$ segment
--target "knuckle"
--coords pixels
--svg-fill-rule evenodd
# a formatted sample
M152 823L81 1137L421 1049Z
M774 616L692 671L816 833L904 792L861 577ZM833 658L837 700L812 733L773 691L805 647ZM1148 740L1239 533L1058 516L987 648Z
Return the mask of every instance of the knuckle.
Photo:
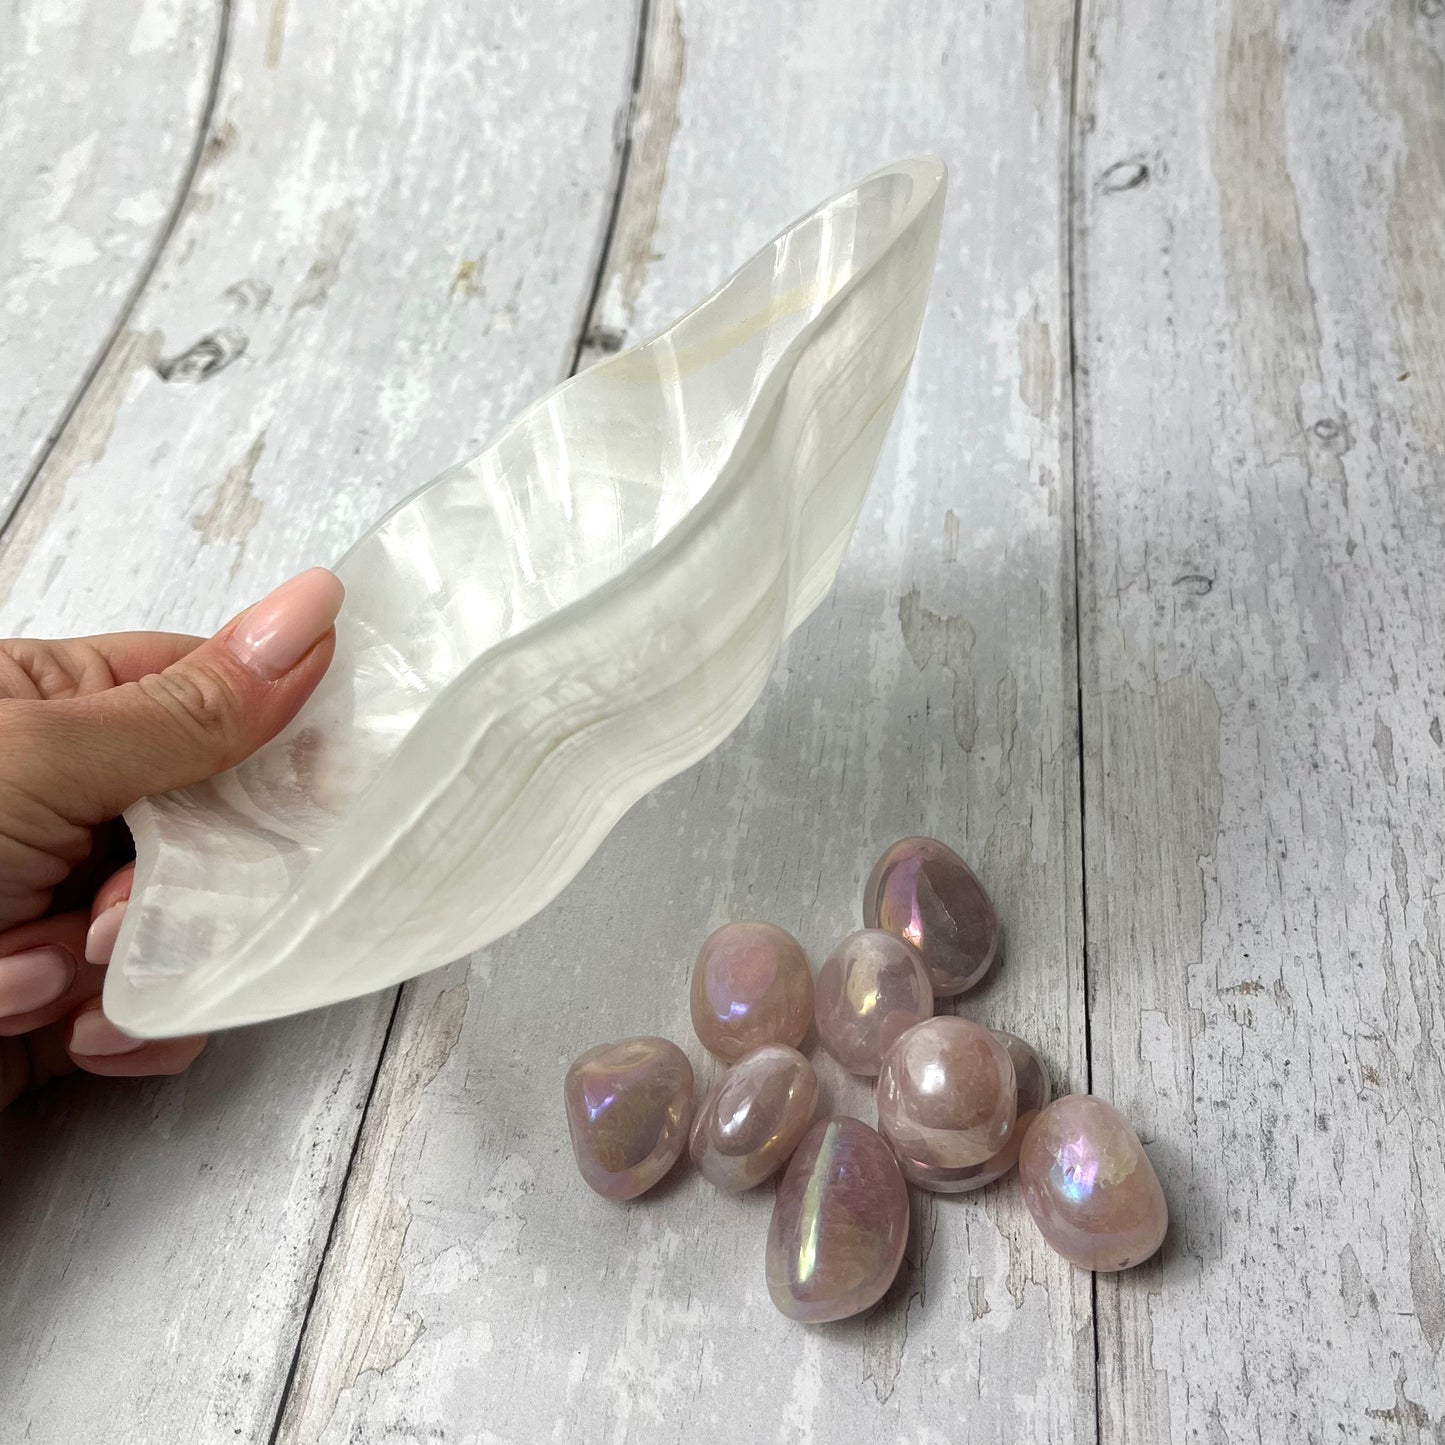
M225 751L236 737L242 701L236 690L224 676L210 668L192 665L146 676L136 683L143 693L192 739Z

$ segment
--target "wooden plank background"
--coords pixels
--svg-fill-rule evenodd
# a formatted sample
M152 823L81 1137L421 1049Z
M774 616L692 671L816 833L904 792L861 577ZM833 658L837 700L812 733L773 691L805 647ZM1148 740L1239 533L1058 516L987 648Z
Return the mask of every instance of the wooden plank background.
M1166 1180L1175 1228L1159 1262L1097 1283L1102 1439L1425 1441L1445 1438L1445 1164L1441 1148L1445 990L1439 899L1445 844L1443 541L1445 537L1445 352L1445 31L1437 5L1378 2L1323 8L1290 0L1160 6L1125 0L1086 7L1077 154L1076 335L1087 940L1094 1086L1137 1119Z
M6 516L64 432L71 407L87 393L105 395L105 377L95 372L161 252L199 156L223 51L222 9L217 5L81 5L52 1L6 6L0 18L0 254L0 520ZM66 443L89 448L74 464L89 459L97 440L71 431Z
M40 1441L1221 1441L1445 1439L1441 880L1445 689L1445 23L1438 0L1362 0L1326 9L1290 0L1031 0L1020 10L858 0L559 0L512 8L276 0L197 6L23 0L0 20L0 422L0 626L31 634L156 625L205 631L296 567L335 556L367 523L563 374L668 322L803 207L884 161L926 150L950 165L949 217L917 365L836 592L791 642L766 695L722 749L639 805L552 908L485 954L375 999L216 1040L187 1077L161 1083L68 1082L0 1117L0 1437ZM866 1319L804 1331L771 1310L760 1265L771 1191L725 1201L690 1174L626 1209L596 1201L575 1178L558 1105L565 1063L592 1041L638 1031L670 1033L713 1075L687 1024L685 980L700 937L729 916L775 918L820 956L856 922L861 878L882 844L919 829L951 839L982 871L1010 931L1006 969L965 1011L1031 1037L1065 1086L1111 1096L1137 1123L1163 1178L1175 1224L1156 1262L1092 1282L1044 1249L1007 1184L961 1200L916 1194L908 1263L888 1299ZM831 1105L871 1117L867 1090L822 1064ZM61 78L105 112L47 104Z

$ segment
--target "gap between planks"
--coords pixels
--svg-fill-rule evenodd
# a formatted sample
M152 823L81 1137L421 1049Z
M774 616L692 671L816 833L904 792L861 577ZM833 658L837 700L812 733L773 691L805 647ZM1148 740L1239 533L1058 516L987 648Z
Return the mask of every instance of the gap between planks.
M121 304L110 329L71 396L54 423L19 486L9 508L0 519L0 541L4 538L20 515L30 493L60 441L95 384L117 344L122 341L134 311L169 246L191 196L210 135L228 55L234 0L216 0L219 10L215 44L202 105L186 164L171 202L153 242Z
M1078 886L1086 1093L1093 1093L1092 1003L1089 958L1088 892L1082 869L1087 846L1086 768L1084 747L1083 644L1081 582L1079 565L1081 500L1079 493L1078 414L1078 383L1077 294L1081 279L1076 260L1078 234L1079 130L1080 71L1084 0L1071 0L1067 118L1064 141L1061 230L1068 348L1067 393L1063 409L1070 431L1059 452L1068 456L1072 499L1073 647L1078 805ZM1097 1274L1091 1273L1089 1287L1093 1371L1094 1441L1102 1445L1103 1436L1098 1285Z

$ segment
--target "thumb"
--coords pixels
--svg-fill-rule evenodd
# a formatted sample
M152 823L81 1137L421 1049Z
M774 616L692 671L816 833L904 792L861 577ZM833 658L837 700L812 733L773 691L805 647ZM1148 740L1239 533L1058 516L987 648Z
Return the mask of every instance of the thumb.
M323 568L313 568L292 578L164 670L91 695L41 704L29 754L32 792L76 825L93 826L120 813L141 797L197 783L239 763L288 724L321 679L334 653L333 625L345 594L340 580Z

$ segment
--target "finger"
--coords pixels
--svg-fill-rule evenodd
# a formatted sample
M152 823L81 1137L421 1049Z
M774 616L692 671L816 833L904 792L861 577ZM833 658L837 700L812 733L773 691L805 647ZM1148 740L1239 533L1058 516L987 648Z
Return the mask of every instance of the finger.
M108 964L125 914L125 906L131 894L135 868L133 863L112 875L97 891L91 910L91 919L84 943L84 957L89 964L100 966Z
M0 929L46 915L90 909L100 886L118 872L134 864L135 854L131 834L119 818L92 830L56 824L52 818L50 827L73 831L77 846L67 851L62 830L45 839L53 851L46 864L39 848L25 849L0 837ZM7 817L5 801L0 797L0 817ZM59 876L68 865L69 873ZM88 851L82 851L88 839Z
M116 904L128 900L132 891L135 869L135 865L133 861L116 871L97 889L91 910L91 918L97 919Z
M118 686L137 681L150 674L163 671L204 644L206 639L189 634L141 631L96 635L61 644L91 649L104 661L111 676L111 686Z
M0 697L15 699L64 699L96 693L165 669L200 645L204 639L183 634L152 632L131 632L70 639L10 639L0 643Z
M63 1018L100 992L105 970L84 963L87 934L91 924L90 913L78 911L34 920L0 933L0 1038L17 1037Z
M93 1074L111 1077L135 1077L178 1074L189 1066L205 1047L207 1040L204 1035L154 1041L137 1040L126 1035L104 1016L97 998L82 1007L71 1023L67 1051L77 1067Z
M236 764L285 727L322 677L334 651L333 622L343 599L342 583L326 570L315 568L292 579L206 641L160 671L102 692L53 702L7 702L7 756L0 768L24 771L12 781L46 802L70 824L88 828L123 811L141 797L198 782Z

